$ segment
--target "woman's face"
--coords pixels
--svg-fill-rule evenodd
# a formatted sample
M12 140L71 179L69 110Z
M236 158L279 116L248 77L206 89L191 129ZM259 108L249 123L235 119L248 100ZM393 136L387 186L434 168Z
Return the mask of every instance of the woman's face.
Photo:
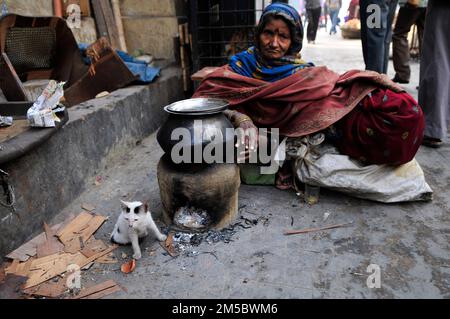
M263 57L268 60L273 59L278 59L284 56L289 49L291 44L291 37L290 30L287 24L281 19L271 18L266 24L259 38L260 44L260 50Z

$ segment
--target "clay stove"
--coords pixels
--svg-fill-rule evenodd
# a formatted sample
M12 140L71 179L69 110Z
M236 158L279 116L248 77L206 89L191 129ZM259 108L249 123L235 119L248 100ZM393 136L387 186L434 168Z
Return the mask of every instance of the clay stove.
M202 140L202 148L207 144L217 140L210 134L212 126L222 132L222 136L226 136L225 129L234 127L222 113L229 103L223 100L207 99L190 99L169 105L164 109L169 113L169 117L158 133L158 141L165 152L158 165L157 174L163 210L163 216L166 224L173 224L177 229L192 231L205 231L209 229L219 230L229 225L236 217L238 210L238 192L240 185L240 176L238 164L232 163L187 163L175 164L171 157L171 151L176 141L169 141L173 130L180 127L193 131L195 121L201 120L205 127L209 130L207 135L210 140ZM191 146L196 147L194 139ZM235 140L231 140L232 146ZM195 219L201 219L197 223Z
M163 156L158 165L158 169L157 173L163 209L164 220L166 224L173 224L175 215L179 209L189 208L207 212L209 216L209 221L205 226L186 230L204 230L211 228L219 230L229 225L236 217L238 210L238 190L240 186L240 177L238 165L232 164L221 164L201 165L181 166L173 164L168 157ZM179 228L183 228L182 225L175 223Z

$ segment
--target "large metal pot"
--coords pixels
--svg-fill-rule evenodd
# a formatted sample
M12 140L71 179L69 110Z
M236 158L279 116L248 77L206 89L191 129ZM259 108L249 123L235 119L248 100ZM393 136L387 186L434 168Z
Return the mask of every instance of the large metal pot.
M230 134L231 130L226 129L233 129L233 125L222 112L227 109L229 104L226 100L207 98L195 98L181 101L169 105L164 108L169 115L167 119L158 132L157 137L158 142L166 154L170 155L174 146L178 144L178 146L183 145L191 148L192 160L192 164L194 161L194 152L199 150L203 151L207 145L214 147L220 144L223 146L223 162L225 162L226 147L227 143L234 145L234 135ZM178 134L172 134L182 132L187 133L190 138L188 139ZM182 128L182 131L176 130Z

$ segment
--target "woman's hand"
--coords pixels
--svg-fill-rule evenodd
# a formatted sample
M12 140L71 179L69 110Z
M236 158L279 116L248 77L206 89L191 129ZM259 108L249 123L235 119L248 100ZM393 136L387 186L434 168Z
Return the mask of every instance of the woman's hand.
M227 110L224 113L229 119L232 123L234 127L237 131L238 140L236 145L235 145L239 152L237 157L239 161L245 160L249 158L251 153L257 151L258 143L258 130L251 119L251 118L246 115L236 111Z
M243 121L237 128L242 130L242 132L238 133L238 140L236 146L239 152L237 157L239 161L243 161L249 159L251 153L256 153L258 145L258 130L251 120Z

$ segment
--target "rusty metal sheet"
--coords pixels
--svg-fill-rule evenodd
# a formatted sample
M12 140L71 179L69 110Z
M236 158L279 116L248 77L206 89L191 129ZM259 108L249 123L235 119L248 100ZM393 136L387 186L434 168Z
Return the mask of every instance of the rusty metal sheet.
M65 99L68 106L72 106L93 98L99 93L105 91L111 92L123 87L137 80L139 76L134 76L122 60L111 47L105 38L101 38L93 44L87 49L87 53L91 58L93 62L88 72L80 79L65 91Z

